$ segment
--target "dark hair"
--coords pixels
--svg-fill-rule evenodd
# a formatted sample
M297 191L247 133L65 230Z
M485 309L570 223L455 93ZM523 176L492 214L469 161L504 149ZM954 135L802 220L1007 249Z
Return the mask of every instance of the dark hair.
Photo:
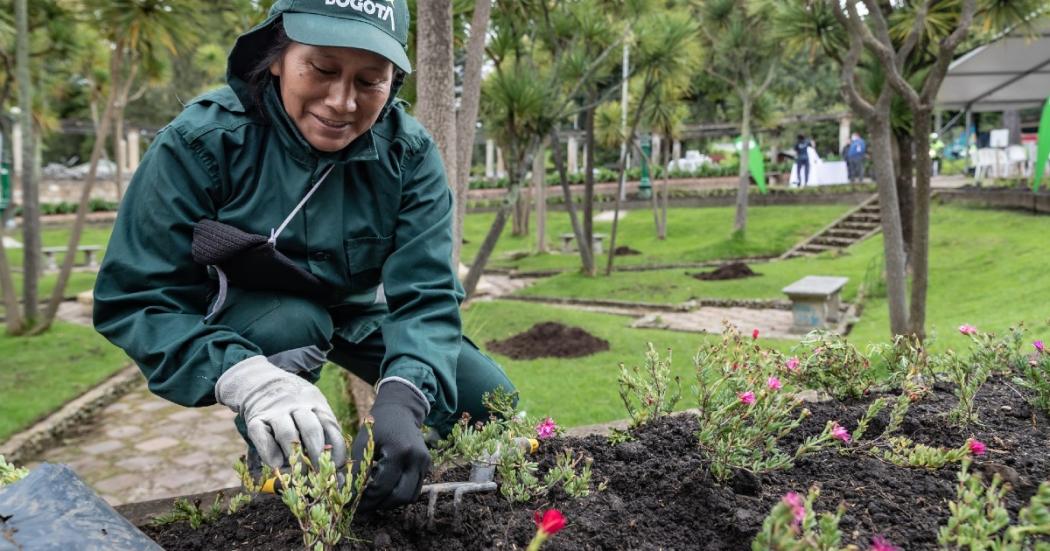
M797 137L797 141L801 141L805 140L805 136L802 134L798 134Z
M262 108L265 88L273 84L274 78L270 72L270 66L281 58L287 50L293 43L284 30L282 22L278 20L273 24L272 33L273 38L271 46L266 50L249 72L247 76L251 99L259 114L265 117L265 110Z

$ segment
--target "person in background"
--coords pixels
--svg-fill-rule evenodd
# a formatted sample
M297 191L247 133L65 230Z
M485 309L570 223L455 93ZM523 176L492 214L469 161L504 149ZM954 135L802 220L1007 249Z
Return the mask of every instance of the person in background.
M863 181L864 177L863 171L866 154L866 142L862 139L858 133L854 132L848 145L844 156L846 161L850 183Z
M935 132L930 134L930 148L929 153L932 164L932 175L937 176L939 175L942 153L945 147L944 143L939 137L938 133Z
M812 146L811 142L803 134L799 134L794 146L795 154L795 163L797 171L798 182L800 187L804 187L808 184L810 172L810 165L809 150Z

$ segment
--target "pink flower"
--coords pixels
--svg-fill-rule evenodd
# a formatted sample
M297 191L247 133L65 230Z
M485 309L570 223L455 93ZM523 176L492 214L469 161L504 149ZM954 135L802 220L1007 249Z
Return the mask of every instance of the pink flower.
M752 338L755 339L759 338L759 329L755 328L752 333Z
M804 501L800 494L793 492L788 492L781 500L791 508L793 516L792 528L797 530L799 526L804 518L805 512Z
M973 438L968 441L968 445L970 453L975 456L979 456L983 455L987 453L987 446L982 442Z
M799 370L800 360L796 357L790 357L786 362L786 367L788 370L793 372Z
M767 380L767 385L769 389L774 390L779 390L782 388L782 384L780 380L775 376L770 376Z
M849 443L851 436L847 429L835 422L832 428L831 434L835 438L840 440L845 443Z
M900 551L900 548L897 547L880 535L876 535L872 540L870 551Z
M973 326L968 324L962 324L958 329L961 334L968 335L973 335L977 333L977 329Z
M1042 340L1037 340L1033 342L1033 345L1038 352L1043 353L1045 352L1045 348L1044 344Z
M557 428L556 424L551 417L546 417L536 428L538 439L544 440L555 436Z
M738 393L738 398L740 402L746 405L751 405L755 403L756 399L754 392L750 391Z

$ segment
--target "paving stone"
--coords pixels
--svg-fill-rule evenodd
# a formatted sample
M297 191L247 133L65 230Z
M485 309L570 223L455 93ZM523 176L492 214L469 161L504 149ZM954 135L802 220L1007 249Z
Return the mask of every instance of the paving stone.
M159 398L155 398L152 400L143 402L137 405L137 409L141 411L155 411L174 406L175 407L180 407L177 405Z
M161 478L154 479L154 482L157 486L173 490L178 490L182 493L190 493L182 491L190 485L204 481L206 478L205 474L192 469L180 469L167 473Z
M163 466L165 463L162 458L155 456L138 455L119 460L114 463L117 467L130 471L141 472L153 470Z
M85 457L71 461L67 463L77 474L88 475L91 473L98 471L107 465L106 461L97 457Z
M199 451L184 455L178 456L173 458L173 462L184 467L190 467L200 469L210 465L214 463L216 458L212 455L201 451Z
M110 452L124 448L125 444L119 440L106 440L83 446L81 449L84 453L95 455Z
M208 433L223 434L237 434L236 428L232 420L221 419L216 421L211 421L197 425L197 428Z
M118 426L106 427L104 430L109 437L119 439L124 439L135 436L142 433L142 428L134 425L122 425Z
M193 421L206 419L207 415L196 408L185 408L180 411L167 415L167 419L175 421Z
M231 421L236 418L237 414L228 408L221 406L212 406L208 408L209 412L212 416Z
M135 448L147 452L154 452L168 448L176 445L180 442L173 438L166 436L162 436L141 442L135 445Z
M114 476L94 483L93 487L102 492L113 493L129 488L139 483L141 477L136 474L126 473Z

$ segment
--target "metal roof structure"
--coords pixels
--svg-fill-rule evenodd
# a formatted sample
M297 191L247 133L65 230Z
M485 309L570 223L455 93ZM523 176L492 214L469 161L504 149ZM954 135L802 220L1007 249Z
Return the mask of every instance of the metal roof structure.
M936 104L939 109L971 111L1001 111L1042 106L1050 93L1050 17L1043 16L1033 24L1035 32L1014 30L1005 34L996 41L974 49L952 62L937 97Z

